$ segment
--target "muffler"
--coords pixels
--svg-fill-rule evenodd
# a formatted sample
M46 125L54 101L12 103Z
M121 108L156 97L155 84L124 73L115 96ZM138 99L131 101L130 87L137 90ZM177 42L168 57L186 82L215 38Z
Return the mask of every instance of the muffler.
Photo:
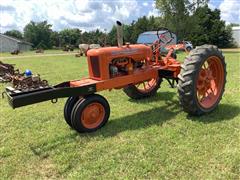
M117 27L117 37L118 47L124 46L123 45L123 32L122 23L120 21L116 21Z

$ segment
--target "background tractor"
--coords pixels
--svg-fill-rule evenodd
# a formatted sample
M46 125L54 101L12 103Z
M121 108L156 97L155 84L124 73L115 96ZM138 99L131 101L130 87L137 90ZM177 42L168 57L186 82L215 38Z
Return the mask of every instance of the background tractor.
M94 93L105 90L122 89L130 98L137 99L146 98L155 95L161 84L162 80L166 79L172 87L177 83L180 103L184 111L192 115L202 115L210 112L216 108L220 101L223 94L226 80L226 67L224 57L217 47L212 45L206 45L200 46L190 52L182 64L173 57L174 50L170 49L166 55L161 56L161 48L170 43L173 39L172 32L165 28L160 28L156 33L157 38L151 45L141 44L131 44L127 43L123 46L123 39L122 24L117 21L117 32L118 46L114 47L107 47L88 50L87 57L89 76L90 77L78 80L64 82L54 86L50 86L43 88L20 92L19 88L17 92L13 89L7 88L6 89L10 104L14 108L57 98L68 97L67 101L64 108L64 116L67 123L73 128L79 132L91 132L100 128L106 124L110 115L110 107L106 99L102 96Z

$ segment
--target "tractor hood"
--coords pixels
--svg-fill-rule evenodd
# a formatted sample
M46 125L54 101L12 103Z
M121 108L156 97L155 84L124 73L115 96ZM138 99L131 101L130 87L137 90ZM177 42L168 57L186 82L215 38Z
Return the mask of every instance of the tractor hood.
M151 57L151 52L152 54L151 48L143 44L138 44L134 45L127 45L120 47L107 47L96 49L92 49L87 52L87 56L102 56L115 58L116 57L126 57L133 58L133 59L141 57L141 59L144 58Z

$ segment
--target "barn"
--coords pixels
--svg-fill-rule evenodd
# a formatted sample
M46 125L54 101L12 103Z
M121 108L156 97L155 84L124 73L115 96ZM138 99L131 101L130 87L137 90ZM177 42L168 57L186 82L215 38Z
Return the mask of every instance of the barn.
M237 46L238 47L240 47L240 26L238 27L232 27L233 38L235 43Z
M10 52L15 50L26 51L30 50L32 48L32 44L28 42L21 40L5 35L4 35L0 33L0 52Z

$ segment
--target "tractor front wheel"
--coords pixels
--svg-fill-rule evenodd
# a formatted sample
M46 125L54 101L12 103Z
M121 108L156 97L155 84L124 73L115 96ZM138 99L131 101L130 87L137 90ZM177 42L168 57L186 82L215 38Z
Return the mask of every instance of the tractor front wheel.
M72 127L71 120L71 114L74 106L79 99L79 97L69 97L66 102L64 108L64 116L65 120L70 127Z
M133 84L126 86L123 90L127 96L128 95L130 98L135 99L139 99L149 97L155 95L157 91L160 87L160 85L162 81L162 79L158 77L151 79L147 81L143 81L143 82L137 84Z
M193 50L185 60L181 67L182 67L179 77L178 91L179 93L180 103L185 111L192 115L201 115L213 111L219 103L222 97L224 91L226 80L226 66L225 62L224 57L217 47L212 45L204 45L200 46Z
M86 96L81 99L77 101L73 108L71 115L71 121L72 127L81 133L88 132L92 132L102 127L107 123L110 113L110 107L106 99L102 96L95 94L91 94L93 95Z

